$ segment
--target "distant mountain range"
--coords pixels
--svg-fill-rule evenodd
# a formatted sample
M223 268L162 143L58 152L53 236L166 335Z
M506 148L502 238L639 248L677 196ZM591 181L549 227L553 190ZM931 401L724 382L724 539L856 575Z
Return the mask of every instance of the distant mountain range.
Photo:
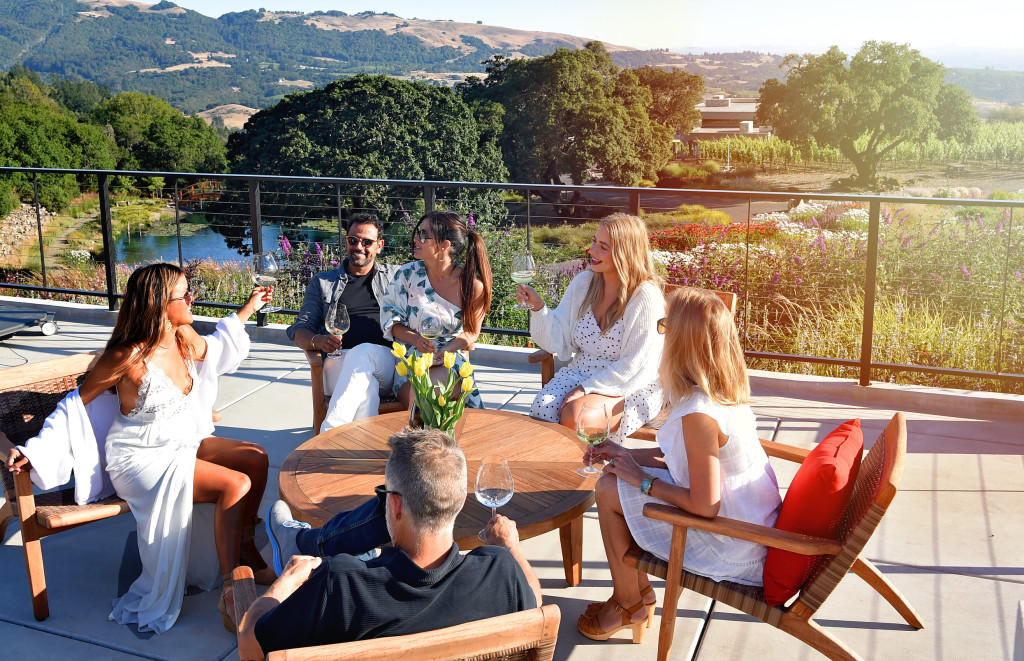
M525 31L473 23L408 19L385 13L364 12L352 15L337 11L305 13L249 10L213 18L178 6L168 0L151 5L131 0L3 0L5 8L0 17L0 70L19 62L34 71L87 79L117 91L130 90L155 94L189 114L225 105L259 108L269 106L292 91L322 86L340 77L361 72L380 73L447 86L484 71L483 61L497 54L529 58L550 53L559 47L580 48L590 39L566 34ZM784 76L781 56L747 51L740 53L679 53L666 50L643 51L605 43L619 67L675 66L704 76L708 90L738 95L756 94L765 79ZM1006 86L988 71L983 90L1000 95ZM970 91L971 71L960 69L956 77Z

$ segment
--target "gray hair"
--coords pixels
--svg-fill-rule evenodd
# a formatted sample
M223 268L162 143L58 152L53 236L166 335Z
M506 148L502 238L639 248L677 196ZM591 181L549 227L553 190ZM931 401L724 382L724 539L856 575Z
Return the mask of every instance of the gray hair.
M453 527L455 519L464 506L467 492L467 466L463 451L451 437L439 430L406 428L389 437L391 452L385 467L385 479L389 488L402 494L403 511L408 512L414 529L422 533L437 533Z

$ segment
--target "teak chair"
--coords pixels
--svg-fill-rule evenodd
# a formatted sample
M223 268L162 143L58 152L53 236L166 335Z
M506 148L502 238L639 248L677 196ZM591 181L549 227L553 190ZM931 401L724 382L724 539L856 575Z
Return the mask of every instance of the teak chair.
M793 533L721 517L705 519L668 505L649 504L644 507L645 516L674 524L668 563L633 544L623 558L628 565L666 580L666 590L661 619L658 654L659 661L667 661L672 643L678 599L684 587L729 605L788 633L814 648L830 659L861 660L855 652L816 623L812 617L846 574L852 570L889 602L912 627L919 629L924 626L913 608L900 593L861 552L897 493L904 466L907 437L903 413L896 413L863 460L836 540ZM773 607L763 602L763 589L724 581L718 583L683 569L686 535L689 527L806 555L820 556L817 565L790 606ZM809 451L770 441L761 441L768 455L801 463Z
M647 441L655 442L657 431L666 423L670 408L667 404L658 415L632 434L630 438ZM528 363L540 363L541 368L542 388L555 376L554 358L552 354L544 350L537 350L528 357ZM737 305L737 295L733 292L714 290L706 290L718 296L730 311L735 313ZM680 285L665 285L665 293L667 294L677 289Z
M4 466L0 466L0 477L6 502L0 510L0 541L4 538L8 524L17 517L21 531L34 615L40 622L49 616L46 584L40 539L81 525L115 516L129 511L127 503L115 495L84 506L75 505L73 487L34 495L28 471L13 476ZM0 370L0 458L5 464L10 450L38 434L45 420L65 395L80 385L98 354L79 354Z
M552 661L560 620L560 611L557 605L550 604L530 610L471 622L443 629L400 636L376 638L351 642L278 651L267 654L267 661L327 661L333 659L343 659L347 661L371 661L400 658L404 661L439 661L499 659L513 661ZM233 571L236 622L241 622L242 617L256 598L255 585L250 567L242 566Z
M305 356L310 366L313 414L313 434L318 434L327 413L327 409L331 396L326 394L324 386L323 356L319 351L304 350ZM406 408L395 397L381 398L380 406L378 410L380 414L402 411Z

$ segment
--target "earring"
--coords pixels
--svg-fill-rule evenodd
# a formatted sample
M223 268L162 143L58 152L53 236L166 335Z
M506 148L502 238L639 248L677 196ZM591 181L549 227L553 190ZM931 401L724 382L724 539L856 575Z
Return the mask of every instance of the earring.
M166 333L170 332L173 328L172 322L171 324L170 320L165 318L164 321L164 332Z

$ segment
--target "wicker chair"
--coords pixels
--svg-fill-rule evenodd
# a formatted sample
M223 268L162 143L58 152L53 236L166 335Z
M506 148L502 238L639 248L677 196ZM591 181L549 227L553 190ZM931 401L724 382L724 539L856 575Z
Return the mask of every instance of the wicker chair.
M28 471L13 476L5 467L0 467L0 477L6 502L0 510L0 541L4 538L9 523L16 518L20 527L35 619L42 621L49 616L46 585L40 539L81 525L115 516L129 511L126 501L114 496L83 506L75 505L73 487L34 495ZM37 435L47 417L67 394L81 383L98 354L77 354L71 356L0 370L0 457L5 463L11 448Z
M305 356L310 366L311 378L311 388L313 412L313 434L318 434L327 413L327 409L331 396L326 394L324 386L323 357L319 351L304 350ZM378 412L382 414L400 411L406 408L395 397L381 398Z
M666 590L662 613L658 653L659 661L668 659L672 642L678 599L683 587L731 606L790 634L832 659L857 660L862 658L815 622L812 617L846 574L852 570L889 602L912 627L920 629L923 625L917 613L895 587L861 553L897 492L903 470L906 450L906 428L903 414L897 412L863 460L849 503L843 517L838 540L802 535L719 517L710 519L695 516L675 507L659 504L647 504L644 509L645 516L674 524L668 563L643 550L634 543L624 556L626 563L644 572L666 579ZM686 534L688 527L742 539L801 554L819 556L817 565L790 606L773 607L764 602L762 589L724 581L718 582L683 570ZM808 451L772 442L761 441L770 456L801 463Z
M658 415L632 434L630 438L652 442L656 442L657 431L666 423L670 408L667 404ZM528 356L528 362L541 364L542 387L548 383L554 376L555 370L553 354L543 350L539 350ZM708 290L720 298L730 311L735 313L737 305L737 297L736 293L714 290ZM668 285L664 288L666 295L680 286L674 285Z
M438 630L400 636L378 638L337 644L276 651L267 655L267 661L326 661L332 659L343 659L347 661L371 661L400 658L404 661L427 661L500 659L511 661L550 661L553 657L560 620L560 611L557 605L549 604L538 608L502 616L480 620ZM242 566L233 571L236 621L240 622L243 615L256 598L255 586L250 568Z

